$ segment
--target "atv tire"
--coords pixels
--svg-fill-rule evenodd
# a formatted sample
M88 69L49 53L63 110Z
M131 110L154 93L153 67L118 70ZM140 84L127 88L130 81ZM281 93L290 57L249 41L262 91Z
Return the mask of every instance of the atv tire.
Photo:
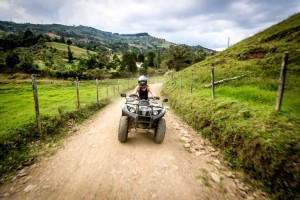
M156 131L154 138L154 141L159 144L163 142L165 135L166 126L166 122L164 118L161 118L158 122L157 124Z
M128 135L128 116L121 116L120 123L119 122L119 127L118 138L121 143L125 143L127 141Z

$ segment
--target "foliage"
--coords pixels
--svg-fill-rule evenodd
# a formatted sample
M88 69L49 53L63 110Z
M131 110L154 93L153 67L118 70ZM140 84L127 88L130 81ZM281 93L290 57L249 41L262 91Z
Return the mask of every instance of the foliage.
M17 47L29 47L43 41L44 37L41 35L35 35L30 31L28 30L23 33L25 34L10 34L4 37L5 38L0 38L0 47L2 47L5 51L7 50L11 50Z
M171 45L168 52L168 59L166 63L168 67L168 69L174 69L177 71L178 71L187 67L191 64L192 64L192 53L190 49L187 46L183 45L176 45L178 46Z
M72 54L69 44L68 47L68 62L71 63L72 62L74 58L73 57L73 52Z
M20 61L18 54L13 51L9 51L7 54L5 61L7 66L9 66L13 68L17 65Z
M140 53L139 55L138 53L137 61L140 62L144 62L145 61L145 57L144 54Z
M151 51L147 53L147 67L154 67L154 59L156 55L155 52Z
M33 60L32 55L28 54L24 54L24 55L21 60L21 61L18 66L18 68L22 70L23 72L28 73L37 73L39 72L39 68L37 64L34 64Z
M137 61L137 57L136 53L127 51L127 52L124 53L122 57L121 70L123 70L127 69L127 71L131 72L135 72L137 71L137 67L135 62Z
M194 56L193 59L192 63L194 64L202 61L205 60L205 59L208 55L209 54L202 49L201 49L197 51Z
M107 69L102 69L97 68L93 69L90 69L83 73L82 76L85 79L92 80L97 78L100 79L110 78L111 76L111 75L108 71Z

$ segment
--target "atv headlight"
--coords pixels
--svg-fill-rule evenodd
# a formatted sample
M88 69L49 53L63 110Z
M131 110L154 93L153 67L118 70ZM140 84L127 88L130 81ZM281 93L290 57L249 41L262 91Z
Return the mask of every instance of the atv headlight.
M127 108L129 112L135 113L136 112L136 108L131 106L128 106Z
M152 114L154 115L158 115L161 111L162 110L158 108L154 108Z
M157 110L153 110L153 115L158 115L159 112Z

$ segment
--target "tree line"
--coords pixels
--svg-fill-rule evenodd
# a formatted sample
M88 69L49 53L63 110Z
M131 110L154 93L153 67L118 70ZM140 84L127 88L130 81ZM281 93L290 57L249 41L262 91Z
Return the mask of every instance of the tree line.
M168 70L174 70L178 71L200 61L204 60L209 54L203 50L199 50L195 52L186 45L171 45L169 49L165 50L151 50L142 52L138 50L125 50L121 53L112 53L108 48L98 48L92 52L87 49L87 56L83 57L75 57L70 46L73 42L69 39L66 39L62 36L51 39L43 35L34 35L29 29L23 33L17 34L10 34L0 39L0 51L2 52L0 58L0 71L15 72L36 73L45 76L60 78L79 77L83 79L124 77L139 74L147 74L151 75L158 74L162 74ZM63 43L69 46L67 52L58 50L52 47L47 46L46 43L51 41ZM44 66L40 67L36 60L42 61ZM140 67L136 64L140 62Z

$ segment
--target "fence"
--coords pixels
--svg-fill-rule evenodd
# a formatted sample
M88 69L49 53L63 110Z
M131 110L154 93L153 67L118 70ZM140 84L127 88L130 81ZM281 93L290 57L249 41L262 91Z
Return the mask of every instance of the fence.
M275 109L278 111L280 111L283 98L284 90L285 86L286 72L288 61L288 52L285 52L282 59L282 63L280 76L278 90L276 105ZM215 96L215 85L221 84L227 81L235 80L241 78L245 76L246 75L242 75L217 81L215 81L215 72L214 63L212 63L211 66L211 83L204 86L207 88L211 87L212 97L214 100ZM195 79L194 81L194 77L193 73L190 77L190 84L189 88L190 94L193 94L193 90ZM176 83L176 77L173 72L170 76L172 82ZM183 78L181 74L180 79L180 89L184 88L183 87Z
M100 82L97 78L95 81L95 93L94 91L95 96L94 99L95 99L94 103L99 103L99 85L102 85L102 91L104 88L105 92L105 96L103 97L102 95L102 98L108 98L111 96L113 96L118 93L127 91L136 87L137 83L136 84L136 79L110 79L100 80ZM32 74L32 88L33 92L35 109L35 113L37 125L38 130L41 132L40 108L38 97L38 89L36 81L36 76ZM81 106L80 91L80 82L76 76L75 82L76 88L77 107L77 111L80 111ZM74 94L74 99L75 97L75 92ZM75 91L75 86L74 89Z

